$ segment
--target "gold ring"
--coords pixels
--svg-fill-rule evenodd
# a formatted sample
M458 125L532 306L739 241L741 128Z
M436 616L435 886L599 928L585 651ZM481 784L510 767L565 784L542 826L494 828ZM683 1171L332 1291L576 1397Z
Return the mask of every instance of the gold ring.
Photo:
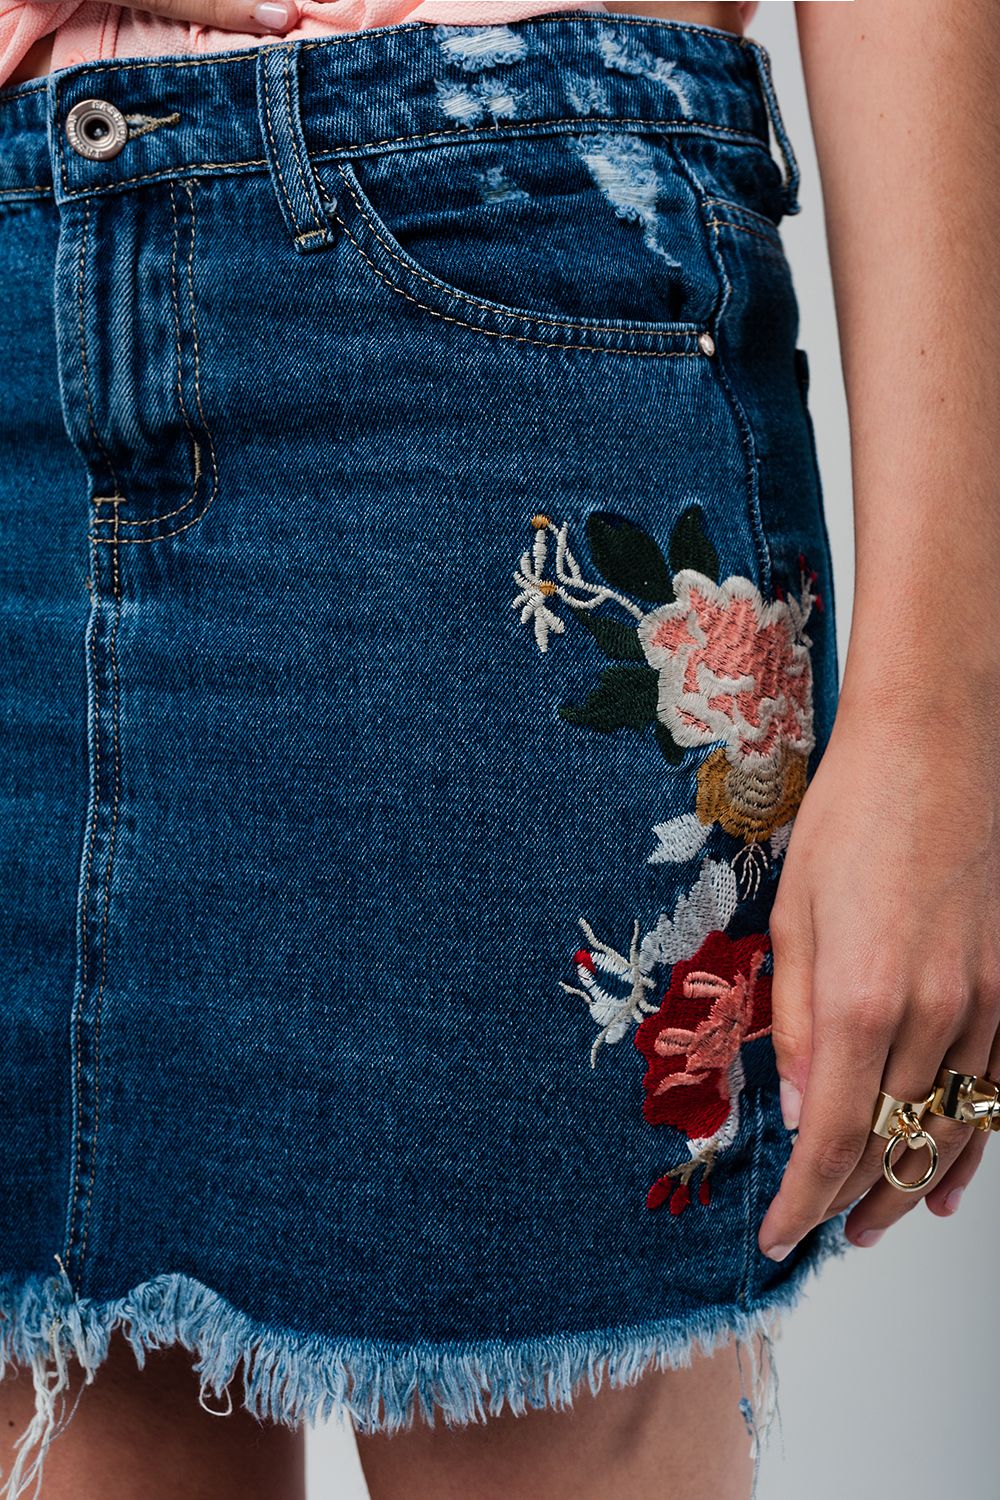
M919 1128L909 1133L896 1132L888 1139L883 1155L883 1173L887 1181L893 1186L904 1192L913 1192L921 1190L931 1181L937 1169L939 1157L937 1145L933 1137ZM904 1181L896 1175L892 1160L893 1151L901 1139L913 1150L924 1146L928 1150L930 1158L929 1164L922 1177L912 1182Z
M937 1170L939 1155L936 1141L922 1128L921 1121L935 1097L936 1089L921 1100L911 1101L899 1099L881 1090L876 1103L872 1127L873 1132L887 1138L882 1160L883 1176L893 1187L905 1192L916 1192L927 1186ZM902 1140L911 1149L926 1149L929 1154L929 1166L921 1178L912 1183L904 1181L897 1176L892 1159L895 1147Z
M1000 1131L1000 1085L986 1076L964 1074L943 1066L938 1074L928 1107L932 1113L965 1123L984 1131Z

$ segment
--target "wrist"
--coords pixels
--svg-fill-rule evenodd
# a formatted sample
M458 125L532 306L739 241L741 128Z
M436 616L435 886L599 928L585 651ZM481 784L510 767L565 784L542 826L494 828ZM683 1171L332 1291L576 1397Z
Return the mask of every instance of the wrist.
M945 511L933 522L924 505L915 504L908 520L899 515L891 545L885 525L874 527L869 518L874 496L868 494L869 520L856 544L854 594L843 680L844 695L892 716L917 717L947 729L946 713L956 715L961 722L980 722L1000 701L1000 642L991 582L1000 566L1000 524L977 521L975 508L960 507L960 517L944 525ZM887 513L900 510L891 493L881 499Z
M870 734L880 726L889 733L918 732L936 738L974 733L980 743L984 728L993 722L1000 730L1000 659L990 643L985 650L964 649L959 641L925 629L902 637L892 636L875 642L852 632L839 693L838 718L862 721Z

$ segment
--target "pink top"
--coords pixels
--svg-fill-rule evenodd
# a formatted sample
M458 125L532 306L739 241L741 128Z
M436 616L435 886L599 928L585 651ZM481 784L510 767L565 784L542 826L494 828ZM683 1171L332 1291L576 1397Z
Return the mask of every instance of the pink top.
M16 0L5 5L0 1L0 83L4 83L33 44L48 33L54 35L50 69L111 57L196 53L245 47L261 42L261 33L246 34L208 27L101 0ZM601 0L459 0L298 0L301 24L281 36L290 39L414 21L470 25L510 21L567 9L605 11ZM757 3L738 4L745 25L757 8Z

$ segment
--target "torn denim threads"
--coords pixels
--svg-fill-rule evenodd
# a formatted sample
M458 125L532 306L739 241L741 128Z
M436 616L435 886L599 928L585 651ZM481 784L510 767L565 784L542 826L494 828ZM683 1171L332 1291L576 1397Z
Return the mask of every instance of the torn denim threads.
M1 1362L32 1369L38 1410L4 1494L29 1493L66 1410L71 1362L94 1376L118 1327L137 1353L177 1341L194 1352L206 1402L293 1424L342 1411L368 1432L570 1403L581 1386L621 1385L736 1337L745 1358L742 1406L757 1456L775 1404L770 1335L815 1268L847 1247L840 1216L810 1233L781 1265L760 1254L756 1231L788 1160L770 1032L769 912L796 808L828 739L838 690L832 580L793 289L778 226L795 205L796 170L761 49L709 28L570 14L492 27L402 26L217 54L89 63L0 90L0 242L9 288L0 319L11 396L0 415L5 694L2 940L8 1043L0 1056ZM67 138L67 114L85 99L104 100L124 121L121 149L88 155Z

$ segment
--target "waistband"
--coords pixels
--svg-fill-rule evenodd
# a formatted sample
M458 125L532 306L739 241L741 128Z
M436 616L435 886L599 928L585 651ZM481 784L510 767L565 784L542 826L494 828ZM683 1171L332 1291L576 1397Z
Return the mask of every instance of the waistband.
M125 192L174 176L269 170L279 184L300 249L318 248L324 235L308 226L320 222L309 166L319 160L431 145L455 138L490 138L542 129L653 129L681 133L705 133L770 148L772 128L784 162L786 213L797 212L798 169L774 93L767 53L758 42L709 27L583 12L562 12L515 23L464 27L415 22L317 38L265 39L248 49L196 55L106 59L75 65L0 89L0 198L52 195L57 203ZM73 106L86 99L105 100L123 114L129 131L118 154L97 161L77 152L66 137L66 119Z

